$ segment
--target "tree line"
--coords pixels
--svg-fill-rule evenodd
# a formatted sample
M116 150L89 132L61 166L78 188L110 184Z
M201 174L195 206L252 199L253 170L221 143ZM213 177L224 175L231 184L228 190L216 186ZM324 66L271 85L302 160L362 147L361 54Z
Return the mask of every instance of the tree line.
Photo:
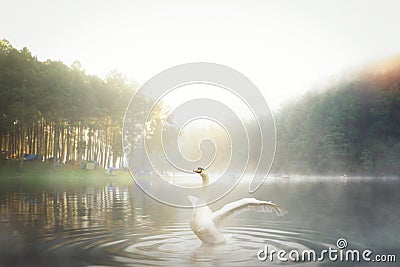
M78 164L83 161L94 161L103 167L113 166L122 167L123 160L122 137L122 120L129 101L137 88L136 84L127 82L123 74L114 71L105 79L86 74L79 62L75 62L69 67L61 62L48 60L41 62L26 48L18 50L6 40L0 40L0 146L2 157L23 159L25 154L39 155L44 160L50 160L55 164L72 162ZM400 58L394 58L388 63L369 66L350 78L332 82L322 90L310 92L297 101L286 105L275 115L277 131L277 149L272 171L276 173L327 174L361 174L376 175L381 174L400 175L400 88ZM144 130L138 126L133 112L140 112L150 101L144 97L139 97L138 106L128 110L129 115L128 126L134 130L124 137L133 140L125 143L133 153L138 149L132 146ZM145 130L149 133L159 131L162 124L162 115L152 120ZM166 141L173 142L177 131L171 124ZM163 153L158 146L149 148L155 153ZM158 114L165 112L161 106Z
M278 136L277 152L273 171L279 173L328 174L375 175L400 175L400 63L400 58L396 58L395 63L374 66L370 66L348 79L340 79L323 90L310 92L297 102L286 105L275 117Z
M114 71L104 80L96 76L86 74L79 62L74 62L70 67L58 61L47 60L41 63L26 47L20 50L15 48L6 40L0 40L0 146L3 158L17 158L21 159L27 154L40 155L44 160L51 159L54 163L77 162L93 160L103 167L121 165L122 151L121 141L122 129L122 120L128 102L137 88L134 83L128 83L124 75L118 72Z

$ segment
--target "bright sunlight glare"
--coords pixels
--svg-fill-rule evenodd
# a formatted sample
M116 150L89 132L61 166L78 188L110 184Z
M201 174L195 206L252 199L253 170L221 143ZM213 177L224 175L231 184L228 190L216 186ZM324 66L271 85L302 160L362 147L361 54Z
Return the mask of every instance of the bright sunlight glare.
M26 46L41 60L60 60L69 65L78 59L88 73L106 77L111 70L116 69L126 74L128 78L142 84L156 74L170 67L190 62L213 62L232 67L250 78L259 88L274 109L284 101L302 94L323 80L344 70L378 58L399 53L400 39L398 32L398 12L400 5L399 1L363 1L359 0L315 1L308 0L298 1L204 1L198 2L176 1L80 1L76 0L57 2L46 0L37 1L10 1L3 5L0 20L0 38L6 38L18 48ZM25 8L21 9L22 2Z

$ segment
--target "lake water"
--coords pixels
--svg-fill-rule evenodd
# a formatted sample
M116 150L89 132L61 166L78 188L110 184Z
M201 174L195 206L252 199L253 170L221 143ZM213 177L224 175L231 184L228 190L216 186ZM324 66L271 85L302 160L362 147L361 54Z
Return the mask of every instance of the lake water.
M313 266L399 266L400 256L400 183L398 179L309 178L303 179L293 177L289 179L269 179L255 195L258 199L272 200L290 212L285 216L279 217L269 213L246 213L231 219L221 228L223 233L232 234L231 240L226 244L215 246L203 245L190 230L189 223L192 211L188 209L178 209L161 204L142 193L135 185L123 186L111 183L107 187L58 188L46 189L41 192L31 192L24 190L9 192L3 188L0 192L0 266L275 266L282 265ZM327 256L324 261L310 262L282 262L277 259L261 261L257 258L257 252L266 248L286 251L286 256L293 251L315 250L317 254L326 249L337 249L336 241L340 238L346 239L349 249L363 251L369 248L373 253L371 258L378 254L395 256L398 263L391 263L331 261ZM226 197L211 206L214 211L229 202L246 196L246 187L239 187Z

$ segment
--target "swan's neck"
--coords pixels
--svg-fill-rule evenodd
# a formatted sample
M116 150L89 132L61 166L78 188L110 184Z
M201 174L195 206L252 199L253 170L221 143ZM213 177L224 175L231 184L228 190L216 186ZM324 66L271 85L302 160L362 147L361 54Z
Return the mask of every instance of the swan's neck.
M201 173L203 174L201 174L202 178L202 182L203 186L207 186L209 183L209 176L206 174Z
M202 184L203 188L202 193L200 198L202 203L206 203L208 198L208 189L207 185L209 184L209 177L207 173L204 172L200 173L200 174L202 178Z

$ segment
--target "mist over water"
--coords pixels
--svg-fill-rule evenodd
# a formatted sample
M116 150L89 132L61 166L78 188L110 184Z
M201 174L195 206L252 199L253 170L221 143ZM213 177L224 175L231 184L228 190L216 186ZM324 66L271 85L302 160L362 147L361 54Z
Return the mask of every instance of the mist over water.
M289 211L288 215L281 217L263 213L245 213L229 220L222 228L222 232L233 235L227 244L216 246L204 246L189 229L189 222L192 210L172 207L161 204L145 195L133 182L131 186L121 186L111 183L105 187L53 188L49 191L33 192L15 190L7 192L3 188L0 198L0 266L179 266L267 266L281 264L280 262L260 262L255 254L266 245L287 251L309 249L320 251L329 247L336 248L336 242L340 237L347 240L349 249L370 249L376 254L394 254L400 259L399 247L400 197L397 191L400 185L399 179L392 178L344 179L339 177L302 179L297 177L284 178L268 178L266 183L253 196L259 199L271 200ZM227 203L247 196L247 186L240 185L227 196L210 206L215 211ZM321 263L297 263L306 266L328 265L337 266L352 266L356 263L327 262ZM395 263L382 264L378 266L395 266ZM365 262L359 266L368 266Z

